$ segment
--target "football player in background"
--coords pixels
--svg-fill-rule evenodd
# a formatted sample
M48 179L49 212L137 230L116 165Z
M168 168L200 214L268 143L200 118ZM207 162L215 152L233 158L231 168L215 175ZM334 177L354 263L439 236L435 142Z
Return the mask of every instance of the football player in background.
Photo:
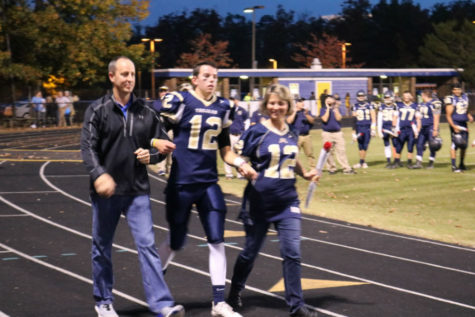
M473 118L468 111L469 104L467 95L463 92L460 84L454 84L452 90L452 94L445 97L444 101L446 108L446 117L450 126L452 143L450 152L452 171L455 172L460 172L467 169L464 163L465 154L468 142L469 133L468 131L467 122L473 122ZM460 162L458 168L456 164L456 150L460 148Z
M352 110L352 114L356 119L353 136L354 141L358 141L359 155L360 159L359 163L355 164L352 168L369 168L365 160L367 150L372 136L375 136L376 130L376 116L375 112L374 107L367 99L366 93L362 90L357 91L357 103L353 106Z
M413 167L414 169L418 169L422 168L422 161L425 144L438 136L439 132L439 127L441 108L441 101L432 97L432 91L428 89L421 92L422 102L417 107L416 117L418 133L418 136L416 148L417 150L416 163ZM429 160L429 164L427 168L433 168L436 153L433 147L429 146L430 153Z
M263 244L269 227L273 224L278 233L280 244L281 255L283 259L283 274L285 286L285 299L290 308L290 316L314 317L318 314L305 306L301 284L301 254L300 249L301 217L298 196L295 186L295 174L309 180L316 179L318 171L314 168L306 173L298 160L298 138L289 128L284 118L294 112L291 94L287 87L277 84L269 86L260 107L261 112L269 116L268 119L249 128L242 136L235 148L242 155L249 158L252 165L257 171L258 175L256 180L248 183L244 195L249 203L249 210L244 212L248 216L240 215L243 220L246 233L245 247L236 260L228 302L236 308L242 307L241 292L245 286L246 281L253 267L254 262Z
M159 248L159 253L165 269L174 256L175 252L183 248L186 241L187 227L191 211L192 205L195 204L208 241L209 253L209 267L213 296L211 316L240 317L224 300L226 273L226 263L224 239L224 227L226 207L221 189L217 183L218 179L216 156L218 149L223 161L236 167L243 176L250 178L256 177L256 173L252 167L231 150L229 134L230 118L232 105L230 101L215 94L218 78L218 69L213 63L204 62L193 67L192 82L195 90L169 93L163 98L160 114L172 127L176 149L172 157L173 161L166 191L166 214L170 229L168 240L161 244Z
M233 120L231 126L229 127L231 148L233 148L234 144L238 142L239 138L246 129L249 121L249 117L248 113L244 108L239 105L239 99L236 97L231 98L234 104L233 113ZM233 167L226 163L224 163L225 177L228 179L232 179L234 176L233 171ZM243 177L237 172L238 179Z
M396 106L393 93L390 91L386 91L383 96L383 103L380 104L378 108L377 120L378 136L383 139L385 156L387 161L386 168L389 168L391 165L391 157L395 151L394 147L391 143L394 136L391 131L393 122L393 117Z
M394 162L391 166L391 168L398 168L403 166L400 160L402 151L406 142L407 142L407 167L412 168L413 149L415 144L416 135L415 134L416 127L415 118L415 114L418 106L412 101L413 99L412 95L409 91L405 91L402 96L402 102L396 102L396 111L394 112L392 129L394 133L399 135L393 139L396 153L395 154Z

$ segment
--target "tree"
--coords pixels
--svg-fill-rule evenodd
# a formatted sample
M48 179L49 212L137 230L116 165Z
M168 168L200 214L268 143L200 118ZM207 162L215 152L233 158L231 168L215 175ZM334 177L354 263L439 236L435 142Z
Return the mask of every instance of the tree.
M324 33L320 39L314 33L310 34L311 39L304 44L298 43L294 45L300 49L301 53L297 53L292 56L292 59L296 62L308 68L312 63L314 58L318 58L324 68L340 68L342 65L342 46L346 43L337 39L336 37ZM348 65L351 61L351 57L347 55L346 61ZM361 65L353 65L350 67L361 67Z
M192 67L198 63L202 61L206 61L215 63L218 67L230 67L233 61L229 56L230 54L226 51L228 46L228 41L217 41L214 43L212 42L210 34L202 34L195 40L191 41L191 52L181 54L180 58L176 63L178 67Z
M475 86L475 28L471 21L465 20L461 23L458 21L450 21L441 23L434 25L434 32L426 36L423 46L419 49L420 55L420 63L425 66L434 67L463 68L462 78L470 84Z
M151 62L151 58L142 57L145 49L143 45L126 45L132 34L131 22L146 18L149 0L130 0L125 2L118 0L97 0L79 1L57 0L37 0L33 1L19 0L2 0L2 19L0 23L1 38L0 49L0 76L5 79L12 78L17 81L32 84L47 80L50 75L65 78L65 85L72 87L82 85L89 85L105 82L107 71L107 62L113 57L119 55L127 55L139 64Z

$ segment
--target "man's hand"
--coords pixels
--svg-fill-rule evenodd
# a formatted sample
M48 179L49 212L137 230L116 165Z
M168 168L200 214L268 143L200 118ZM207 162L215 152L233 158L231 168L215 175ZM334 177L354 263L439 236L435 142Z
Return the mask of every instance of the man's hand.
M238 171L242 176L249 180L253 180L256 179L258 174L257 173L248 163L244 163L239 166Z
M161 139L154 139L153 146L158 149L159 153L162 154L167 154L171 153L175 150L176 146L174 143L167 140Z
M115 192L116 184L114 180L108 173L105 173L101 175L94 181L94 186L97 193L99 195L103 197L107 198L111 197L114 193Z
M143 164L149 164L150 162L150 153L148 149L139 148L133 153L135 154L138 161Z

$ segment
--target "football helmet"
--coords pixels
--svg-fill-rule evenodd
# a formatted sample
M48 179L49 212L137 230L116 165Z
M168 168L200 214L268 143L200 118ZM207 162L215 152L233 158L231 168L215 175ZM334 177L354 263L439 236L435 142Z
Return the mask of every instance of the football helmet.
M359 101L365 101L366 99L366 92L365 94L364 90L358 90L356 95L356 99Z
M434 138L430 138L428 144L429 142L429 149L433 152L435 152L441 149L443 141L442 142L442 138L438 137L432 137Z
M458 133L453 133L452 138L453 143L454 143L457 148L466 149L467 147L467 141L462 134Z

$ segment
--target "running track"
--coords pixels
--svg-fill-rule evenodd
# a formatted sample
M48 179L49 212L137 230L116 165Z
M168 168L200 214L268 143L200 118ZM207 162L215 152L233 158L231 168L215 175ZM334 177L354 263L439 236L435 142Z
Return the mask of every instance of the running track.
M95 316L92 295L90 257L91 212L88 196L88 178L83 165L79 161L79 133L77 129L0 134L0 316ZM322 316L475 316L475 249L411 237L316 217L305 216L302 223L302 277L306 302L319 311ZM166 275L166 279L177 302L185 306L188 316L209 316L211 292L208 271L208 252L203 231L196 215L190 221L187 247L178 254ZM251 274L247 288L243 293L244 309L240 312L245 316L289 316L283 299L282 276L277 236L271 232ZM147 309L144 299L135 248L125 221L121 221L117 230L114 249L116 309L121 316L153 316ZM231 278L233 264L244 243L242 226L236 219L239 206L239 198L227 196L228 210L226 226L228 267L228 278ZM163 191L166 180L151 174L152 206L157 243L163 241L167 235Z

